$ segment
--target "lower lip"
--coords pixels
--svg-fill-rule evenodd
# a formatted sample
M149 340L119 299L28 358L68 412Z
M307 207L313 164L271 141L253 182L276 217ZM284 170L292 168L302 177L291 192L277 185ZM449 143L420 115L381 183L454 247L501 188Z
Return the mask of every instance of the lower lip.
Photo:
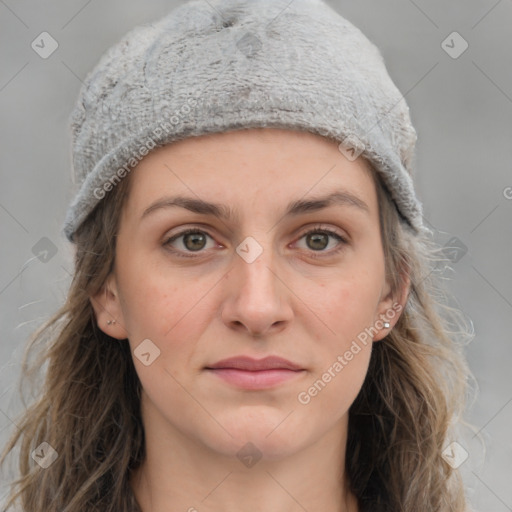
M286 369L276 369L256 371L249 371L227 368L222 368L218 369L208 369L209 372L213 373L222 379L229 383L244 389L266 389L281 384L302 374L302 370L298 371L294 371Z

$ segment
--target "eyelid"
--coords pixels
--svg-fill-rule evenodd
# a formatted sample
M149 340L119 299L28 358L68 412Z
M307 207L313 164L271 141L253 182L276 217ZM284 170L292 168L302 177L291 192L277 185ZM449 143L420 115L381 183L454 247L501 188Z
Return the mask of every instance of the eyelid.
M349 235L344 231L340 231L339 228L333 227L329 225L320 223L317 223L313 225L300 230L299 231L298 237L301 238L312 231L322 231L340 237L345 243L349 243L350 239Z

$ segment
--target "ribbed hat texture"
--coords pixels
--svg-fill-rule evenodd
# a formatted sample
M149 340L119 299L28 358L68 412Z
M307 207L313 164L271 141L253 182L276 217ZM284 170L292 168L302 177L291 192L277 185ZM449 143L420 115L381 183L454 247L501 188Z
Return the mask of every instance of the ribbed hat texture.
M405 100L389 76L380 51L354 26L321 0L193 0L182 5L157 22L133 29L105 53L86 78L71 118L73 171L76 191L67 212L63 232L71 242L75 231L94 208L137 164L152 149L186 137L245 128L270 127L303 130L335 139L349 159L360 154L370 161L381 177L402 216L417 234L423 230L422 207L415 194L412 178L416 136Z

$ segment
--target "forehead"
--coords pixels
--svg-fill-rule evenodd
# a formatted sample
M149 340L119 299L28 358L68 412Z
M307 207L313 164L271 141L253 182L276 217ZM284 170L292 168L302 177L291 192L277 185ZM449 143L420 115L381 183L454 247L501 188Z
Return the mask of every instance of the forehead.
M182 194L200 199L236 204L242 209L250 204L256 205L255 196L261 197L260 205L282 203L289 204L291 198L295 199L323 195L334 192L339 188L358 196L372 208L376 206L376 195L371 166L362 157L350 162L339 150L336 142L318 135L302 131L268 128L233 131L187 138L156 149L143 159L131 173L130 209L140 213L151 202L167 193Z

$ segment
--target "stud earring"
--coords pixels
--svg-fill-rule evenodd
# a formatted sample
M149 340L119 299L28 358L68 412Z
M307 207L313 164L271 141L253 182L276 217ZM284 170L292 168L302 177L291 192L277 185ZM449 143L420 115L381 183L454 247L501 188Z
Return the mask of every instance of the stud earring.
M385 329L386 327L386 329L390 327L390 323L388 322L384 322L383 325Z
M107 323L107 325L111 325L116 323L116 322L115 320L111 321L113 320L108 320Z

